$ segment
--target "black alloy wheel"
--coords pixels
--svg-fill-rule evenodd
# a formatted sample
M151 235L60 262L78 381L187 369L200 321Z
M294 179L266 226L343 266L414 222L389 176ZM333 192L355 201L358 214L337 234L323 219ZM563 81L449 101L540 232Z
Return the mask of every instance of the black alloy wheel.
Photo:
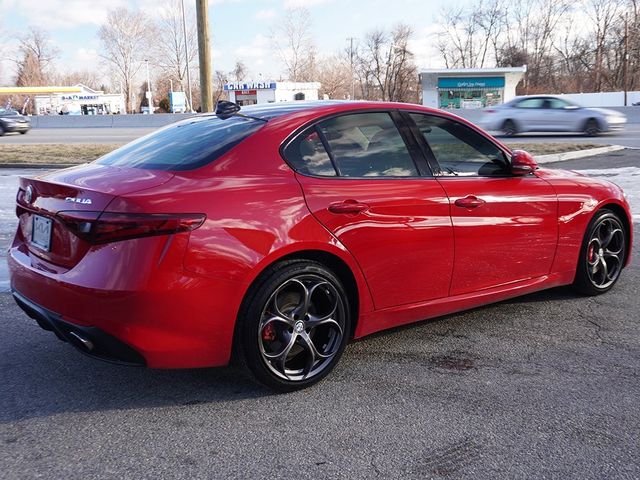
M604 209L595 215L590 224L583 242L580 254L579 263L574 284L574 288L581 293L588 295L596 295L609 291L617 281L624 266L627 250L627 238L625 228L619 217L610 210Z
M340 281L329 269L317 262L302 260L292 260L275 265L262 276L263 280L247 294L247 299L240 315L236 338L239 359L258 381L277 391L291 391L307 387L321 380L331 371L341 357L350 333L350 311L348 298Z

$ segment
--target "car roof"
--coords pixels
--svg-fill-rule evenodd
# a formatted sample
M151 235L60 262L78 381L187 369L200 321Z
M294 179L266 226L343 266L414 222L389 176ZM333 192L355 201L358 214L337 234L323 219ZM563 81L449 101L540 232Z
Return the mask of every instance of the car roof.
M242 107L238 114L259 118L266 120L286 118L298 114L328 114L341 112L367 110L375 109L386 110L398 109L409 110L416 110L447 115L452 116L440 110L434 109L417 104L390 102L369 101L335 100L320 100L316 101L300 101L273 103L247 106ZM216 115L213 113L205 113L198 116L211 116Z

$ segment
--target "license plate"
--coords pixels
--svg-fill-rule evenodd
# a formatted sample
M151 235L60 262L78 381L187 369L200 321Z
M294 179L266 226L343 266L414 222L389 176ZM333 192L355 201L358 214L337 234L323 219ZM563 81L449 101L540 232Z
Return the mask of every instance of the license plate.
M38 215L33 215L32 236L32 243L44 250L49 252L50 248L52 229L52 220Z

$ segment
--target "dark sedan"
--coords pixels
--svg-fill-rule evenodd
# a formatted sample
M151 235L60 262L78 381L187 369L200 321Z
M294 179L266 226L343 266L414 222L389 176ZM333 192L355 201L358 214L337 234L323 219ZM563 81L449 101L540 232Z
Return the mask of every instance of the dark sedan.
M31 126L27 118L14 110L0 109L0 137L6 133L17 132L24 134L28 132Z

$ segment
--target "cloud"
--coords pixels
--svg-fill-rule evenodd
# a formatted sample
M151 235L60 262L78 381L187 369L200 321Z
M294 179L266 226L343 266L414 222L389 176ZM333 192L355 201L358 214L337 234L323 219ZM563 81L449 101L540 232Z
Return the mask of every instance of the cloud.
M64 29L87 25L98 25L105 21L109 10L125 4L124 0L115 0L107 2L80 0L4 0L3 10L12 11L15 15L24 20L24 25L36 25L48 30L55 29Z
M276 15L277 15L275 11L271 9L263 9L265 10L260 10L258 11L254 14L254 18L260 20L270 20L276 17Z
M306 7L306 8L328 3L333 0L285 0L284 4L284 8L286 9L302 7Z

